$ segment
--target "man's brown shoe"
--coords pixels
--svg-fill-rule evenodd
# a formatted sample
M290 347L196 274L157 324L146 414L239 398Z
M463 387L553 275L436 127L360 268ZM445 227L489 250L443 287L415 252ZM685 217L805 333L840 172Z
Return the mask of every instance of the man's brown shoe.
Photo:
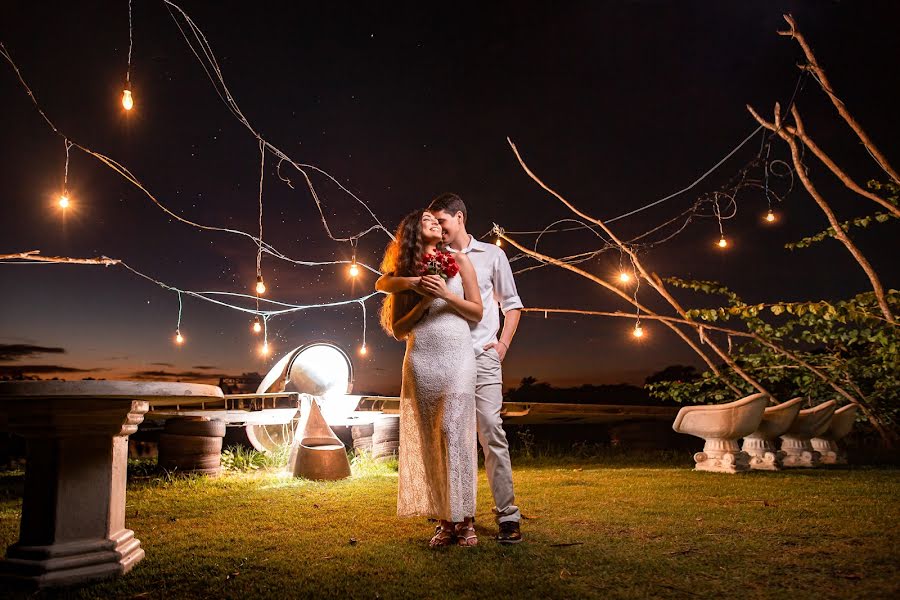
M523 538L520 529L520 524L516 521L507 521L499 523L499 532L495 539L502 544L516 544L521 542Z

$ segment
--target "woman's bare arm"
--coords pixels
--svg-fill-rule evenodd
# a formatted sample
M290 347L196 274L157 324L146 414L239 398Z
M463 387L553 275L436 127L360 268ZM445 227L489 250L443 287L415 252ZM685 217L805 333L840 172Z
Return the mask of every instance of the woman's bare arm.
M423 316L431 304L434 298L433 296L424 296L404 315L400 313L400 309L397 302L393 302L392 323L392 332L395 338L401 341L405 339L415 325Z

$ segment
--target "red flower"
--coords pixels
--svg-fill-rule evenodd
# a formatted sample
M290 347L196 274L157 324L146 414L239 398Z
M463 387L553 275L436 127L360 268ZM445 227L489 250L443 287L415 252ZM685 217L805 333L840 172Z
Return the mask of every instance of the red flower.
M419 275L439 275L445 280L456 275L459 271L459 267L452 255L448 252L437 250L433 254L429 253L424 256L419 266Z

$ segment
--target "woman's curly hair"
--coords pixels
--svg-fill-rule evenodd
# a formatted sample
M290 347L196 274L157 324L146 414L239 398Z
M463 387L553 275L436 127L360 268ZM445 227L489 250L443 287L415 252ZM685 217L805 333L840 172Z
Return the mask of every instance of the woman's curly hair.
M384 274L402 277L409 277L418 275L417 267L424 253L425 246L421 237L421 221L426 209L419 209L410 213L403 218L396 231L394 240L388 245L381 263L381 270ZM380 322L382 327L388 334L393 335L393 316L395 303L400 314L405 314L412 309L421 296L411 290L387 295L383 301L380 314Z

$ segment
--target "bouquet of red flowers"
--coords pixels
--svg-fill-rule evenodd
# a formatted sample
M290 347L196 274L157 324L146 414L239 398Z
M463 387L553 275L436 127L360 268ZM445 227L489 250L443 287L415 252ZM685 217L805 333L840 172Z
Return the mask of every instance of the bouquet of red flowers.
M445 281L457 274L459 271L459 267L451 253L437 249L434 253L425 255L419 265L419 275L423 276L428 275L440 275Z

